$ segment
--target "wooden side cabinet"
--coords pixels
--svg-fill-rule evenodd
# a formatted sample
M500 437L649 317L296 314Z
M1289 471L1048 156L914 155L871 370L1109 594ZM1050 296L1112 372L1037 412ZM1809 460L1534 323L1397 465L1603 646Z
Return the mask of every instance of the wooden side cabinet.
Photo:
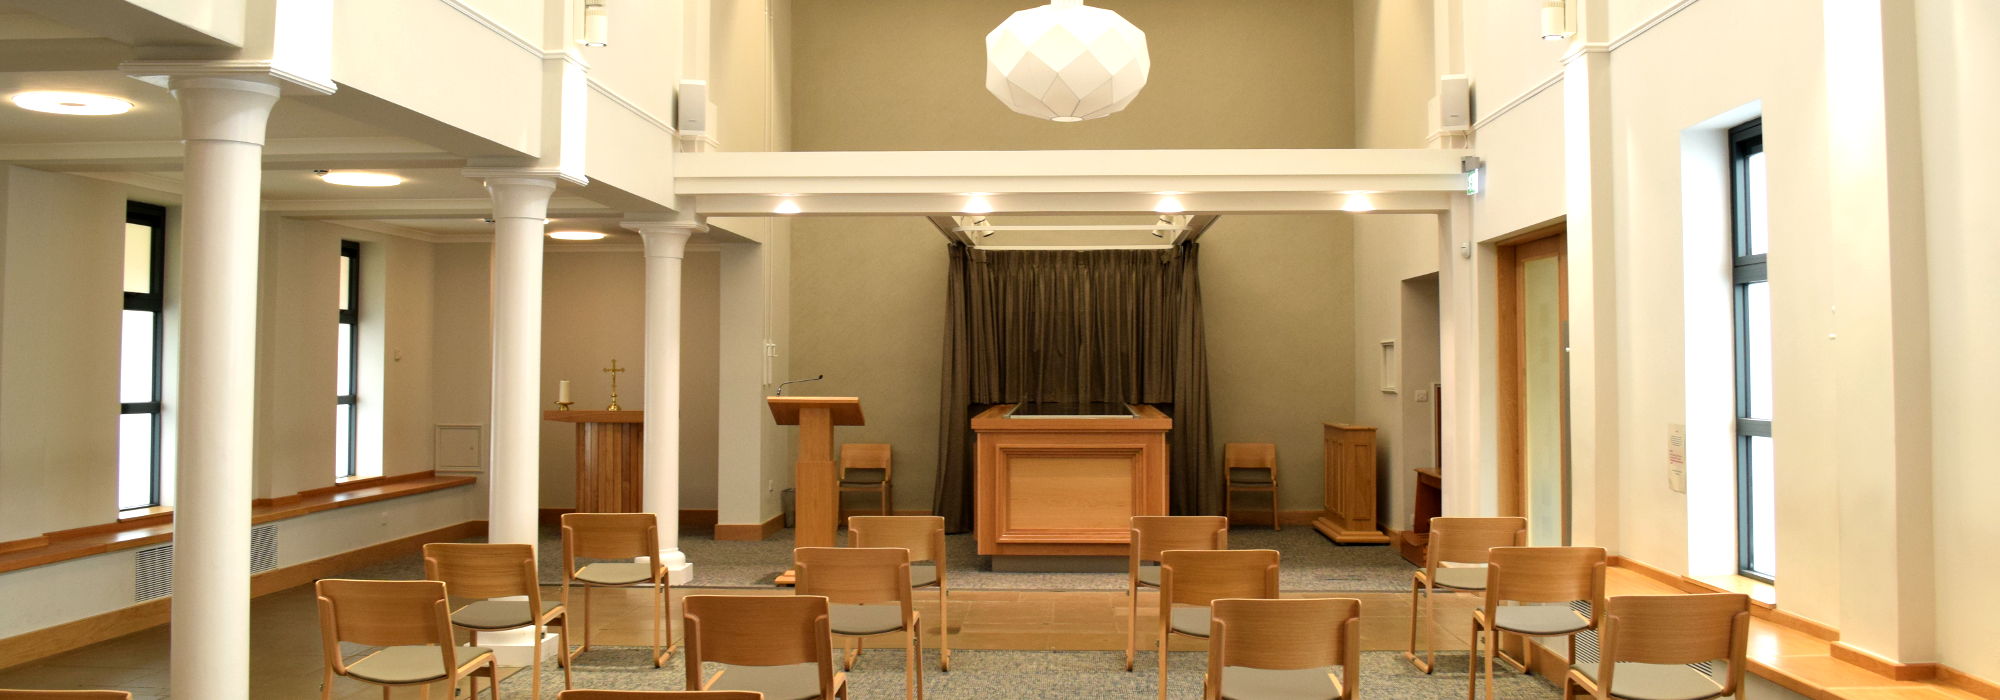
M1328 422L1324 424L1325 474L1325 512L1312 523L1318 531L1338 544L1388 544L1390 539L1377 528L1376 507L1377 460L1376 428Z

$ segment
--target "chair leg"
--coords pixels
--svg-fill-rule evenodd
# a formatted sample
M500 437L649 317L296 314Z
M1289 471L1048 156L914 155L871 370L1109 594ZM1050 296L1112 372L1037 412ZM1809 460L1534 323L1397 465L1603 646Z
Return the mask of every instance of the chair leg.
M1279 521L1278 504L1278 494L1274 487L1270 492L1271 496L1271 520L1272 528L1275 532L1281 529Z
M431 684L425 684L420 686L419 687L419 698L422 700L429 700L430 696ZM386 698L387 695L388 688L386 685L384 688Z
M332 688L334 681L334 674L331 668L327 668L324 672L321 693L321 700L331 700L332 696Z
M655 586L653 597L654 611L653 617L654 637L652 649L653 663L656 668L660 668L664 666L665 657L671 653L671 646L664 655L661 650L665 640L665 633L663 627L668 624L665 602L666 594L664 589Z
M1487 633L1489 637L1486 644L1485 665L1484 673L1485 677L1486 697L1490 700L1495 697L1494 692L1494 668L1496 649L1499 642L1499 630L1490 628Z
M1159 674L1158 685L1158 700L1166 700L1167 692L1169 632L1166 620L1168 616L1163 613L1161 627L1157 645Z
M564 673L564 679L565 689L569 689L573 686L571 666L569 655L569 638L568 631L571 625L566 607L561 619L561 625L559 629L559 641L563 652L559 654L559 663Z
M906 695L917 700L922 700L923 695L921 669L922 664L920 634L921 630L920 623L915 623L906 632Z
M851 671L855 662L860 654L862 641L861 637L847 637L843 643L844 648L843 663L843 671Z
M940 636L941 670L949 672L950 668L950 656L948 610L949 610L948 591L942 583L939 588L940 614Z
M1480 623L1476 617L1471 624L1472 631L1469 639L1468 660L1468 687L1467 700L1476 700L1478 677L1478 653L1480 645Z
M497 656L488 665L487 671L490 688L491 700L500 700L500 689Z
M889 516L893 514L891 510L892 496L892 490L889 482L885 481L881 490L881 514L884 516Z
M1128 638L1125 653L1125 669L1128 673L1133 670L1135 653L1136 655L1138 590L1136 583L1128 583Z
M1434 642L1427 628L1423 630L1422 636L1424 640L1426 653L1422 659L1416 655L1416 647L1419 634L1419 599L1424 598L1426 615L1435 626L1434 608L1429 605L1429 596L1423 595L1425 589L1413 579L1411 596L1410 629L1408 644L1404 655L1414 666L1427 675L1431 673L1434 667Z
M542 644L543 628L537 624L531 626L533 637L532 643L531 674L531 699L540 700L542 687L541 674ZM494 685L497 694L497 678ZM474 696L472 700L476 700L476 690Z
M478 673L476 672L467 676L465 680L468 682L468 700L478 700ZM451 685L451 693L454 697L457 691L455 681Z
M583 642L577 651L578 654L589 651L591 644L591 599L594 586L584 586L583 621L582 634Z

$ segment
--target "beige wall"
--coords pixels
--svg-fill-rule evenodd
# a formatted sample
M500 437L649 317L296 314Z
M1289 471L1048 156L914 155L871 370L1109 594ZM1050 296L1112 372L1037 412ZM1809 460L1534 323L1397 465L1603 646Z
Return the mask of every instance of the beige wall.
M799 150L1046 149L1079 148L1337 148L1353 145L1352 60L1347 3L1276 0L1245 4L1102 2L1148 32L1154 70L1145 94L1117 116L1076 124L1054 124L1012 113L983 90L983 35L1022 4L995 0L943 3L914 0L821 0L796 5L793 42L793 146ZM1228 440L1278 442L1286 489L1284 508L1302 510L1320 507L1319 422L1351 419L1353 359L1349 224L1344 216L1223 218L1203 240L1203 272L1216 446ZM828 375L810 392L862 396L870 425L841 431L839 441L889 441L897 452L897 508L929 509L937 446L945 260L943 237L918 218L821 217L796 219L792 265L793 376Z
M797 3L794 42L796 150L999 150L1097 148L1275 148L1342 147L1351 143L1353 123L1347 1L1343 0L1241 0L1234 2L1160 2L1156 0L1106 0L1090 4L1117 12L1146 32L1152 64L1147 88L1127 109L1109 118L1069 125L1013 114L984 90L984 36L1013 12L1034 5L1013 0L815 0Z

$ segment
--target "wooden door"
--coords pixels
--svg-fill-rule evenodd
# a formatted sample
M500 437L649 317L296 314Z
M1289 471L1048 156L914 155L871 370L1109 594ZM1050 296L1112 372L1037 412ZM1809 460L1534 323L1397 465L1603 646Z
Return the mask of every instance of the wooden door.
M1567 283L1566 238L1560 225L1500 248L1499 274L1500 448L1500 513L1528 518L1530 545L1559 545L1568 543L1569 463L1568 442Z

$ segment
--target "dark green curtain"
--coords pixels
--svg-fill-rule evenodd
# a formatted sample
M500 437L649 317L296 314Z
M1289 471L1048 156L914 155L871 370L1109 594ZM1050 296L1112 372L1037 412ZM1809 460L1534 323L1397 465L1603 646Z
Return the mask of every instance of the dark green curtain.
M981 251L957 244L950 249L940 416L940 462L933 506L954 533L973 529L974 440L968 417L994 404L1036 401L1072 403L1121 402L1153 404L1172 414L1169 472L1171 511L1180 515L1218 512L1222 480L1208 456L1210 425L1196 245L1188 243L1171 250Z

